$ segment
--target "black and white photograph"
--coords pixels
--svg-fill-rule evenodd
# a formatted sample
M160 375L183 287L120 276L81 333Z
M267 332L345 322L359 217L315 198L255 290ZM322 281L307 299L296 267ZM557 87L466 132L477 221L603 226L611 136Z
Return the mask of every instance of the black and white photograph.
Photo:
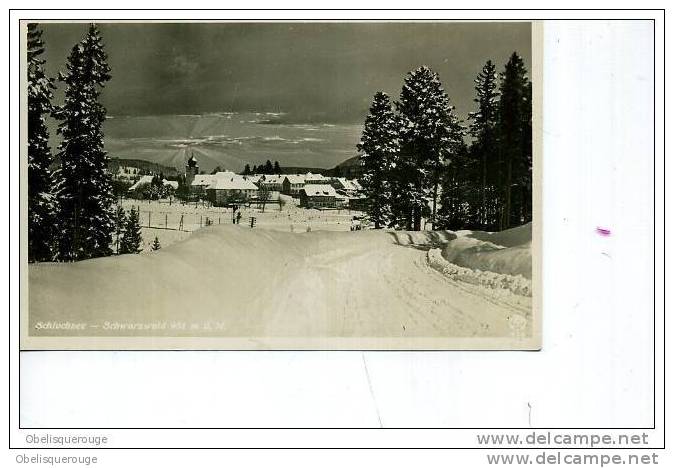
M22 175L26 296L22 310L22 349L431 349L540 349L540 238L537 170L541 161L538 110L542 73L536 32L542 25L529 21L129 22L23 21L25 98Z

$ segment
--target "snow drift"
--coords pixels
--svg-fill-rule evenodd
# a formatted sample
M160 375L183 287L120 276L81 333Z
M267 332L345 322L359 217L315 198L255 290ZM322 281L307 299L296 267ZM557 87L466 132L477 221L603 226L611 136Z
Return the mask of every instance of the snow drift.
M531 223L497 233L489 233L477 231L456 231L457 238L448 242L442 251L442 257L450 263L466 268L514 276L521 276L530 280L532 276L531 249Z

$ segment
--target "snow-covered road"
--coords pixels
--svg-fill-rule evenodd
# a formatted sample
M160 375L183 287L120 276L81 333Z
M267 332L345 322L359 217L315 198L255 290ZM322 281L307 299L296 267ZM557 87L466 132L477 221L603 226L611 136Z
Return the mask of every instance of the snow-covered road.
M317 337L511 337L516 333L530 333L531 298L506 294L498 296L477 286L450 280L429 266L425 256L431 242L418 232L402 246L397 233L377 231L341 232L317 231L297 234L236 226L224 225L204 228L185 240L148 255L127 255L68 264L38 264L29 267L30 327L35 335L137 336ZM84 330L53 330L44 324L85 323Z

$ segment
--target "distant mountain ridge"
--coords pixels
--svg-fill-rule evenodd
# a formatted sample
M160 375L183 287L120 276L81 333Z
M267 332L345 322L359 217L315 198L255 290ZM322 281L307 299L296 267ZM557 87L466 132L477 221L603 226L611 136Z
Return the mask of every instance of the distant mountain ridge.
M350 179L354 179L359 177L362 172L360 164L360 156L356 155L338 164L333 168L327 171L326 175L338 177L345 177Z
M281 174L302 174L310 172L316 174L321 174L327 176L354 178L358 176L358 167L359 155L346 160L332 168L324 169L326 168L294 166L285 167L281 166ZM117 172L120 166L132 167L140 169L148 173L162 173L166 177L174 177L183 174L184 170L179 170L172 166L168 166L153 162L141 159L129 159L113 157L109 159L108 167L109 171L113 174Z
M179 175L179 171L175 167L163 165L158 163L139 159L127 159L114 157L109 159L108 166L109 171L114 174L114 173L118 172L118 168L121 166L138 168L147 173L151 173L162 174L166 177L175 177Z

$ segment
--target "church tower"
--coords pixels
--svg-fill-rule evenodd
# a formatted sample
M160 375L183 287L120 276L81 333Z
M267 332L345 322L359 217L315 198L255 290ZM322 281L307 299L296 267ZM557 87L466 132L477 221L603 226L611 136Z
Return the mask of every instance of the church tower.
M195 177L199 172L199 168L197 160L192 153L186 164L186 169L185 173L186 185L190 187Z

